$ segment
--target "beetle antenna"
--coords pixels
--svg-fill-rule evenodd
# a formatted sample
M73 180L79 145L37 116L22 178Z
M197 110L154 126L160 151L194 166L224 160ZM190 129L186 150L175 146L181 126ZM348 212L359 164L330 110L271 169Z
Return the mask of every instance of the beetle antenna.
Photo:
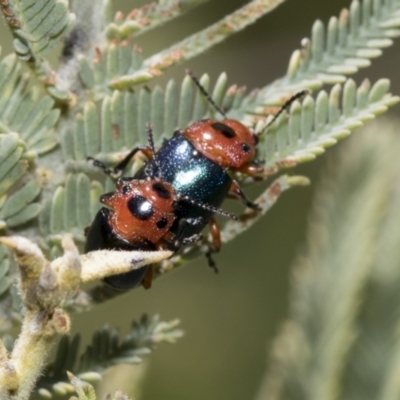
M283 112L289 108L294 102L295 101L309 94L311 92L310 91L306 89L299 92L295 94L288 100L283 104L279 110L274 116L272 120L267 124L263 130L263 131L273 124ZM262 133L260 132L255 135L259 135Z
M206 90L201 84L199 80L194 74L192 71L187 69L186 72L190 77L195 84L206 98L211 105L226 119L227 119L227 115L226 114L221 107L219 107L211 97L209 93Z
M237 220L239 219L235 214L225 211L221 209L205 203L201 203L195 200L194 200L187 196L180 196L179 199L180 200L186 201L192 204L202 208L213 213L217 214L229 219Z
M161 179L162 177L162 172L161 168L155 149L154 143L154 139L152 125L149 121L146 124L146 133L149 145L150 148L153 156L153 160L157 168L158 175Z

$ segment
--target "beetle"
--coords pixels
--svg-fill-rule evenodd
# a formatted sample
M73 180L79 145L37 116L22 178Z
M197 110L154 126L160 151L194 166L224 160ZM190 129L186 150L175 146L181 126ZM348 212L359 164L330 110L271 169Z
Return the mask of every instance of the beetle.
M194 229L192 234L188 235L186 230L188 226L194 227L202 222L202 216L198 215L194 218L180 216L181 209L190 205L195 205L201 209L213 214L218 213L230 218L235 218L234 215L186 196L179 195L173 186L162 178L162 166L157 160L152 135L151 126L147 125L147 134L150 146L142 150L152 155L154 162L154 168L146 168L142 177L124 178L118 179L115 192L104 194L100 197L100 202L106 206L100 209L87 232L87 238L85 252L103 249L152 251L166 249L176 251L183 245L190 245L201 238L200 231ZM105 282L117 289L127 289L137 286L142 283L145 288L151 287L152 273L152 267L147 266L133 271L105 278ZM106 173L110 173L110 170L104 167ZM101 162L95 161L96 166Z

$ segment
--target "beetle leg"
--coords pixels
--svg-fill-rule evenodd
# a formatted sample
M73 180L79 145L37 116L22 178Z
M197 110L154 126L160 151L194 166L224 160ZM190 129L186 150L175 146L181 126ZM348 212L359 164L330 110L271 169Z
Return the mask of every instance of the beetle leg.
M212 246L210 245L208 246L208 250L205 255L208 261L209 267L210 267L217 273L219 272L215 262L213 258L212 259L212 254L215 253L219 252L221 247L221 238L220 229L215 218L211 217L209 221L209 228L212 240Z
M143 286L146 290L151 288L152 284L153 274L153 265L149 265L145 275L142 281L142 284Z
M255 175L259 175L263 173L264 172L264 168L260 165L254 162L249 162L251 163L246 163L239 167L240 168L235 168L235 171L242 173L249 176Z
M260 211L261 209L258 205L254 203L247 199L245 195L241 189L238 183L234 180L233 179L231 186L229 190L228 195L233 197L234 198L238 199L244 203L247 207L257 211Z
M195 226L203 222L203 217L198 217L196 218L183 218L179 220L178 231L174 242L174 246L177 250L183 245L190 245L202 239L202 233L194 234L189 237L184 237L185 233L185 228L188 226Z
M151 159L153 155L151 148L148 146L140 146L133 148L129 154L113 168L108 167L102 162L92 157L88 157L87 160L93 161L93 165L102 169L105 174L112 176L118 176L127 166L136 153L140 151L147 157L145 158Z

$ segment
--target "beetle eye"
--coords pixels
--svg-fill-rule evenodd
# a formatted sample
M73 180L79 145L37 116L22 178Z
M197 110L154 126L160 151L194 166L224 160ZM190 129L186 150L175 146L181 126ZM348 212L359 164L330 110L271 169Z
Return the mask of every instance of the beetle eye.
M154 214L154 210L152 205L145 197L138 195L136 196L132 196L127 203L128 208L132 214L134 216L139 219L144 221L148 219Z
M162 183L158 182L157 182L152 185L152 189L156 192L159 197L164 199L168 199L171 197L171 193L170 192Z
M216 130L220 131L224 136L228 138L232 138L236 136L236 134L234 130L232 128L225 124L218 122L212 124L212 127Z
M246 153L247 153L251 152L251 148L250 145L249 145L246 143L242 143L241 145L241 149Z

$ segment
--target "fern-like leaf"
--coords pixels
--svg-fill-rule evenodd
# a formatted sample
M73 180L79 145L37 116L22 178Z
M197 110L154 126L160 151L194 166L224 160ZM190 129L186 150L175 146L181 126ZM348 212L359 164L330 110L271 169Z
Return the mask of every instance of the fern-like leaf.
M310 95L301 103L296 101L290 109L289 118L282 116L277 123L270 127L262 138L262 143L259 147L260 156L265 162L265 167L272 170L282 167L292 167L302 162L313 160L317 156L323 153L325 148L332 146L339 140L349 135L351 131L361 126L365 122L386 111L388 107L397 103L400 99L389 94L389 80L381 79L372 86L367 79L357 88L354 81L349 79L343 87L342 99L340 105L340 96L342 89L340 85L335 85L329 94L324 91L319 92L315 101Z
M71 386L67 381L66 371L71 371L85 382L93 382L99 380L106 369L118 364L137 364L141 362L143 357L151 353L157 344L163 342L173 343L184 334L178 327L179 321L161 322L158 316L148 317L144 314L139 323L134 322L130 333L121 341L118 332L107 327L95 332L92 338L92 342L78 359L80 336L76 335L71 339L63 337L58 346L56 358L53 364L49 366L46 376L42 377L38 384L39 392L43 395L53 392L64 394L71 392Z
M306 88L313 89L319 88L324 84L344 83L346 75L353 74L361 68L369 67L371 59L381 56L383 49L393 45L393 38L400 36L400 0L394 0L353 0L349 10L343 9L338 19L332 16L326 28L322 21L317 20L312 27L311 40L304 40L302 49L294 52L291 58L286 76L268 85L260 91L260 95L266 104L281 104L283 99L291 93L295 93Z

